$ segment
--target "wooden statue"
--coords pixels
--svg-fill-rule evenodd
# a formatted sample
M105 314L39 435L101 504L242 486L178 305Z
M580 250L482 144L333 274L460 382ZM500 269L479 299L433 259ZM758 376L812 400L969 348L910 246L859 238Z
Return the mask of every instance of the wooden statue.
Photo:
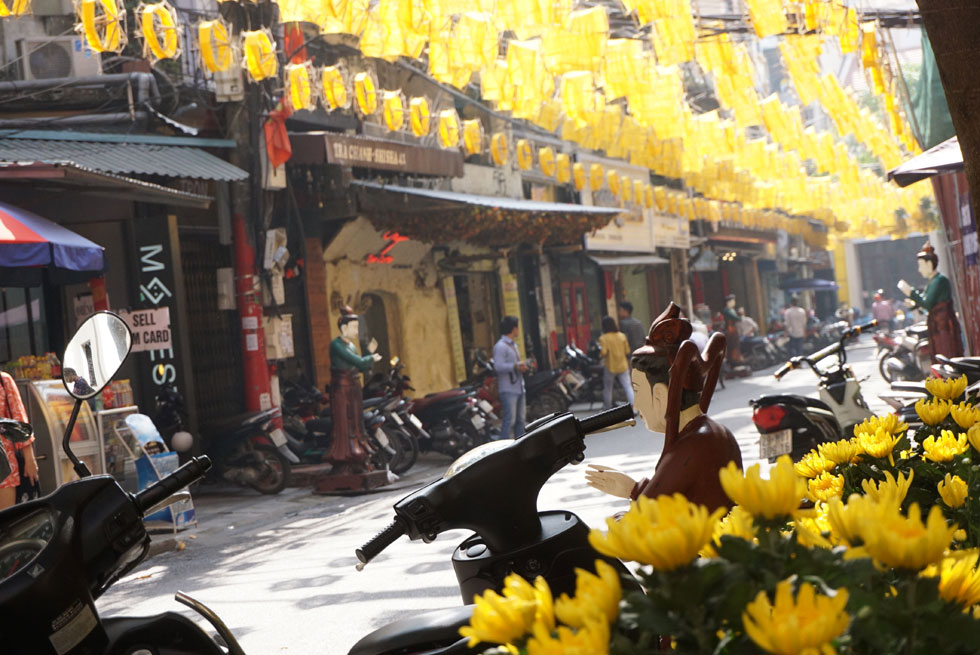
M928 241L917 255L919 273L928 281L925 289L921 293L904 280L899 281L898 288L909 298L907 302L928 312L927 322L930 348L934 362L936 354L941 354L947 357L956 357L963 356L963 349L960 326L954 310L951 284L948 278L937 271L938 257Z

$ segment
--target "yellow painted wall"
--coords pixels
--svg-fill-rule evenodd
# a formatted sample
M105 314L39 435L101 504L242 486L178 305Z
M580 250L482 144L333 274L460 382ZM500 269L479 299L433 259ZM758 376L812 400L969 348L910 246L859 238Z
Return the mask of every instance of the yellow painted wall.
M339 316L334 300L338 298L357 310L361 293L376 293L384 299L392 353L380 353L386 360L397 354L403 362L416 390L412 395L418 396L455 387L453 376L452 350L447 313L447 305L430 256L426 256L416 267L397 267L381 264L360 264L345 258L325 264L331 325L335 325ZM422 289L416 284L420 280L424 283Z

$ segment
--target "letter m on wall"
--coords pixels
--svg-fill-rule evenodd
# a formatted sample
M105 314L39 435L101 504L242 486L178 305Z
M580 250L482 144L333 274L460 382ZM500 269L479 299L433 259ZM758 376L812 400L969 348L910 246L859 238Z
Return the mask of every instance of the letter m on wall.
M165 269L165 263L154 258L163 252L163 244L155 244L157 245L141 246L140 250L141 272L146 272L161 271Z

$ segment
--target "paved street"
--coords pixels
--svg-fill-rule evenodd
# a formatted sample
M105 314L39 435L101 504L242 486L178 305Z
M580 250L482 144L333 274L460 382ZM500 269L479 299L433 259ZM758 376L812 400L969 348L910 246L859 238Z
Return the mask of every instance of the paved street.
M187 547L181 551L164 553L149 560L98 602L102 614L145 614L181 608L171 597L180 589L208 604L228 622L249 654L281 653L343 655L361 635L389 621L424 609L450 607L460 602L450 561L451 553L464 534L444 534L433 544L400 540L358 574L353 550L392 519L391 505L410 490L443 473L449 458L428 454L399 485L400 489L361 497L315 497L305 489L291 489L276 497L263 497L248 491L202 495L196 499L200 525L180 535ZM747 400L767 392L816 394L816 377L808 370L792 372L779 383L766 370L716 390L710 415L730 428L739 440L746 466L756 461L759 436L752 425ZM589 442L585 460L619 468L637 478L652 474L663 442L640 426L594 436ZM605 517L625 507L625 502L601 495L584 484L584 465L562 469L546 486L539 501L541 509L571 509L593 526L601 526ZM888 388L878 375L870 336L851 349L851 362L858 377L871 376L863 385L865 397L875 412L887 411L876 394Z

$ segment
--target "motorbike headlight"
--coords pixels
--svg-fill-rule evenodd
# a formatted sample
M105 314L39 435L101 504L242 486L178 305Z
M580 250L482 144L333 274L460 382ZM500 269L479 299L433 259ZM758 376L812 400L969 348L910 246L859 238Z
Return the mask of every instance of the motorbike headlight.
M443 477L450 478L465 469L493 453L506 448L513 443L514 439L501 439L479 445L465 453L455 460L449 467Z

